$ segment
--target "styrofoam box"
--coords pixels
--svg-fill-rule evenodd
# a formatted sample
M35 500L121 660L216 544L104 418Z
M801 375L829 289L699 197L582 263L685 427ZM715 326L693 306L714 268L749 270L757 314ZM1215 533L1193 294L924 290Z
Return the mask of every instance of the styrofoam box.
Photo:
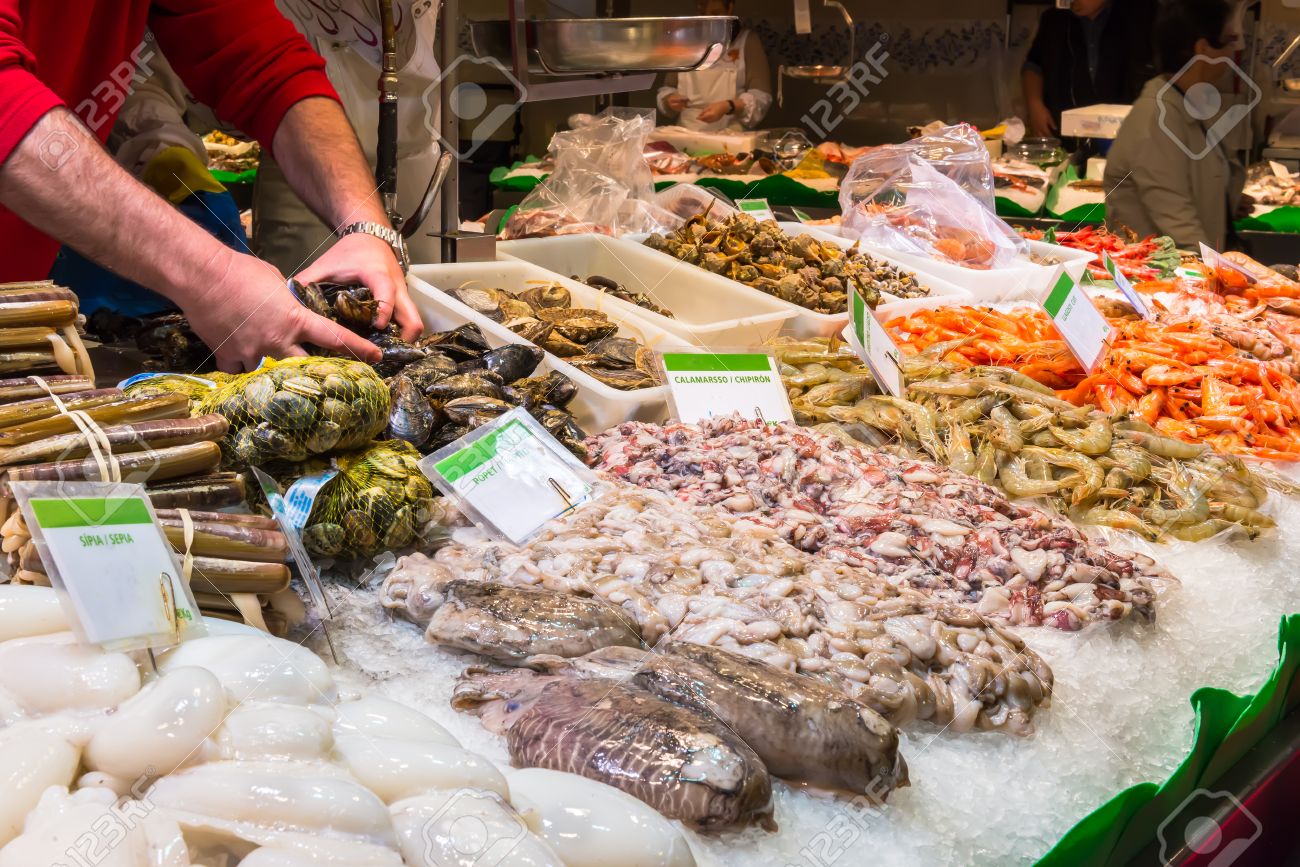
M1036 300L1050 291L1049 283L1055 271L1055 266L1040 265L1026 259L1013 266L995 269L974 269L935 260L930 257L891 250L886 251L864 242L862 249L874 255L883 255L922 274L938 277L983 302L1024 299ZM1079 280L1093 258L1091 253L1037 241L1027 241L1032 255L1060 260L1073 279ZM805 228L831 239L846 241L840 226L809 226Z
M791 306L710 272L690 266L631 241L594 234L583 234L498 242L498 255L529 262L565 277L599 275L621 283L630 290L643 293L675 315L672 319L635 306L638 315L644 320L698 347L721 348L756 346L775 336L795 313Z
M537 285L537 281L562 283L571 293L576 305L600 309L619 325L619 336L630 337L656 349L683 349L690 344L629 312L624 308L638 309L586 286L526 262L501 261L411 266L409 277L412 297L429 330L447 330L470 322L479 326L492 348L511 343L532 344L508 329L477 312L445 292L473 281L514 295ZM582 428L590 433L598 433L625 421L662 421L668 415L667 386L625 391L609 387L548 352L537 370L562 372L579 386L578 394L568 408Z
M1132 105L1120 104L1096 104L1063 111L1060 126L1060 135L1068 137L1085 137L1111 139L1115 138L1123 121L1132 109Z

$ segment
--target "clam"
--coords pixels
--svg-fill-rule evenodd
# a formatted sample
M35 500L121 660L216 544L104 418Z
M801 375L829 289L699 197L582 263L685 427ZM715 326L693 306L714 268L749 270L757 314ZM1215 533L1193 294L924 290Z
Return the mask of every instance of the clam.
M569 377L559 371L552 371L541 377L533 377L517 381L513 385L515 389L528 393L538 405L549 404L562 408L568 405L578 393L578 387Z
M317 398L322 396L322 386L315 378L305 375L291 375L284 378L280 383L280 388L284 391L310 398Z
M341 523L345 535L346 545L353 550L366 551L373 549L378 541L373 525L371 516L364 512L352 508L342 516Z
M332 421L324 420L319 422L303 440L303 444L310 453L321 454L327 452L334 448L341 439L343 431L341 426Z
M267 408L276 392L276 387L271 378L265 375L258 375L250 378L242 389L242 398L249 413L260 416Z
M432 430L434 419L434 409L411 379L404 376L396 376L390 386L391 408L388 420L387 432L391 438L408 442L417 447L427 440Z
M521 344L508 344L483 354L481 358L484 367L500 376L504 382L510 382L530 376L542 359L544 353L538 348Z
M324 556L335 556L342 550L345 540L345 533L343 527L336 523L326 522L307 527L302 534L303 543L309 552Z
M321 403L320 416L323 421L333 422L343 429L348 429L356 425L360 418L359 414L352 404L336 398L327 398Z
M472 429L510 411L513 407L502 400L480 395L453 399L442 405L442 410L454 424L466 425Z
M610 321L607 315L599 311L579 308L546 308L537 311L537 317L541 320L553 324L557 332L573 341L584 345L593 341L613 335L618 332L618 325Z
M480 329L475 324L466 324L449 331L435 332L420 339L416 345L422 348L434 347L456 361L478 358L490 348Z
M310 429L319 419L319 409L315 400L302 394L286 389L275 392L261 417L282 429L290 431L300 431Z
M432 400L438 403L457 398L479 395L498 398L502 397L503 378L495 372L484 369L460 373L449 376L434 383L425 390L425 394Z

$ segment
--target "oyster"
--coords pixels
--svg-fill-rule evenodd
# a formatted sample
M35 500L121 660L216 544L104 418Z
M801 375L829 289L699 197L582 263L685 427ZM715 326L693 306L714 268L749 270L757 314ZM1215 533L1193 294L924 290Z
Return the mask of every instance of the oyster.
M519 294L519 299L530 305L535 310L546 308L568 308L571 304L571 294L566 288L558 283L553 282L535 286Z
M468 285L449 290L448 294L460 301L476 312L496 322L502 321L503 315L501 304L505 294L499 290L486 286Z
M655 303L647 294L630 290L624 285L612 279L598 275L590 275L583 282L606 293L667 318L673 318L671 311ZM580 280L576 275L573 279Z
M641 643L637 629L619 609L602 600L541 589L512 587L468 581L453 581L442 588L444 601L431 618L426 635L429 641L471 651L503 664L517 664L532 654L552 654L563 657L580 656L596 649L614 645L640 649Z
M552 307L538 310L536 316L542 321L551 323L559 334L575 342L583 345L617 333L618 325L610 320L603 312L580 308L558 308Z
M717 829L756 822L773 831L770 777L760 758L719 720L668 702L632 684L608 678L541 675L524 669L498 675L471 668L458 682L451 701L455 709L477 713L489 729L504 733L514 766L547 768L577 774L614 786L644 801L667 817L680 820L698 829Z

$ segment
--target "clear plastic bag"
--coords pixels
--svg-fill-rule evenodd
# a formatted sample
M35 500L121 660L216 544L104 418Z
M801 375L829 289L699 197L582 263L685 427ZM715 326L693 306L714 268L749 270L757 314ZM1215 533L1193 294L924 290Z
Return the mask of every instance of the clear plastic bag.
M880 188L888 184L899 174L907 171L911 158L919 158L974 197L990 211L994 211L994 175L989 154L979 131L966 123L953 126L946 126L906 142L872 148L854 160L841 184L840 200L842 211L847 214L851 205L874 197Z
M867 244L899 252L922 256L974 269L994 269L1014 266L1028 251L1027 242L959 184L939 171L928 162L913 155L869 197L854 199L842 190L841 199L843 208L842 231L846 237L860 239Z
M592 232L613 235L654 230L658 226L656 209L645 207L653 203L654 189L653 176L644 154L655 125L651 114L642 110L608 110L584 127L555 133L549 149L555 167L547 179L527 195L505 224L500 236L506 239Z

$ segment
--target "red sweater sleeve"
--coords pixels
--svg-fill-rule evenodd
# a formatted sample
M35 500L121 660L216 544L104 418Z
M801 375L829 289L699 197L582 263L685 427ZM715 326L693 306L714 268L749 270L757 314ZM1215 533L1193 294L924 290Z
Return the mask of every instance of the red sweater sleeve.
M324 63L292 24L279 13L272 0L153 0L149 23L170 63L198 100L212 107L220 117L234 122L269 150L274 134L288 109L302 99L318 96L339 99L324 72Z
M0 0L0 164L5 161L35 123L47 112L63 103L57 95L38 80L32 71L35 66L33 55L21 39L22 25L19 0Z

